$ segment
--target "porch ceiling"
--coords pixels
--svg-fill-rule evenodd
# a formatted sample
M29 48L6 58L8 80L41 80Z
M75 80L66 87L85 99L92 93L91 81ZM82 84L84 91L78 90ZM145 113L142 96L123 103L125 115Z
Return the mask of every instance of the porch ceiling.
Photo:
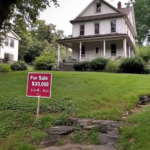
M67 47L72 48L74 43L85 42L91 42L102 41L106 40L105 41L125 39L126 38L128 42L128 44L133 48L131 49L135 50L135 47L128 35L129 34L109 34L105 35L100 35L84 36L80 36L72 38L64 39L62 39L56 40L56 42L62 45Z

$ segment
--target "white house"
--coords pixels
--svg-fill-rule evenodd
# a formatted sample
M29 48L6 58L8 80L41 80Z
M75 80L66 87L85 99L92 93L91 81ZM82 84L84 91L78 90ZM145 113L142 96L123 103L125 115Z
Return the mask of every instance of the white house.
M4 46L0 46L0 58L1 60L4 59L4 54L7 53L12 54L13 56L13 61L18 61L18 57L19 45L19 40L21 40L21 39L15 32L11 31L7 34L7 37L5 39L3 44L2 45Z
M58 46L58 66L61 61L60 54L60 45L62 45L72 49L72 57L74 61L81 62L87 60L91 60L98 56L99 55L106 58L117 57L133 57L135 54L135 39L137 36L135 21L134 9L135 8L131 7L122 8L121 2L119 2L117 8L114 7L104 0L93 0L75 19L70 21L71 22L73 27L72 32L73 37L72 38L64 39L57 40Z

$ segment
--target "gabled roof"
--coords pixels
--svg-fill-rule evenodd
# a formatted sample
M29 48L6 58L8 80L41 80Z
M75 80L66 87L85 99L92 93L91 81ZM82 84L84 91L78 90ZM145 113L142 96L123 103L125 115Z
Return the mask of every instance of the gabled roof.
M9 31L13 34L15 34L13 35L17 38L15 39L21 40L21 39L13 30Z
M122 17L126 14L120 13L108 13L110 14L105 14L93 16L79 17L75 19L70 21L72 23L83 22L90 21L94 21L98 20L107 19L113 18L116 17L114 18L121 17Z
M119 11L127 15L128 16L132 10L134 8L132 7L128 7L124 8L118 9Z
M111 8L119 13L121 12L116 8L104 0L98 0L100 1L107 5L107 6L111 7ZM94 0L81 12L75 19L77 18L87 10L95 1L96 0Z

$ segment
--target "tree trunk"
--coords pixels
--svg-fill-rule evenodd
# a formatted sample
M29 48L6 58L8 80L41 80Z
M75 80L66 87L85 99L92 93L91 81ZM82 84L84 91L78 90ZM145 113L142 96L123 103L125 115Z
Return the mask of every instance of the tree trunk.
M10 13L10 7L11 5L16 3L16 0L0 0L0 29L4 28L2 27L3 23L7 18Z

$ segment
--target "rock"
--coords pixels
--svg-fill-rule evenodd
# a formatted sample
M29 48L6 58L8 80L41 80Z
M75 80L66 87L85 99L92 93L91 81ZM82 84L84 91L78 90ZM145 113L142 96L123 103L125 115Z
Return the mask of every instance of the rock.
M82 127L88 126L93 124L92 123L93 119L79 119L78 122L78 124Z
M69 134L69 133L74 131L75 129L76 131L76 127L74 126L53 126L55 127L51 127L51 128L47 130L47 133L50 135L62 135Z
M44 139L41 143L41 145L45 145L43 146L47 147L56 145L59 140L60 140L61 136L57 135L50 135Z
M97 125L93 125L89 126L84 126L83 129L87 130L91 130L96 127L100 127Z
M115 134L105 134L101 133L100 136L100 142L102 145L105 144L114 144L119 140L120 136L121 135Z

